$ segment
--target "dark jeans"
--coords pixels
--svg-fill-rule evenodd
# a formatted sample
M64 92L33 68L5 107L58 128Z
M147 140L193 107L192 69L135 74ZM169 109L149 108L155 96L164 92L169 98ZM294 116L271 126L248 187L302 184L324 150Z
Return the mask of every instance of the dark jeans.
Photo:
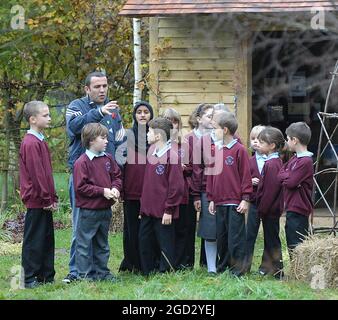
M141 270L139 252L139 246L138 237L140 221L139 217L140 209L140 200L125 200L123 205L124 207L124 216L123 239L123 245L124 257L121 263L119 270L122 271L136 271L136 272Z
M24 270L24 275L25 283L29 283L34 281L45 282L53 282L55 273L54 264L55 241L54 243L54 230L52 212L41 209L28 209L25 218L22 252L22 266Z
M299 243L303 242L304 238L308 235L309 231L309 218L306 216L293 212L288 211L286 214L286 219L285 230L286 236L287 246L289 250L290 258L291 258L292 251Z
M174 220L171 225L162 225L162 219L146 216L142 216L140 224L139 235L140 257L142 273L145 275L149 275L150 273L156 271L158 267L160 272L173 271L174 269L174 260L175 238ZM158 250L160 250L160 256L159 267L158 265Z
M239 276L245 273L245 258L246 252L245 247L246 243L245 222L245 215L236 211L237 206L216 206L216 219L217 241L217 252L218 256L217 267L217 272L224 272L228 267L233 275Z
M259 269L266 274L277 275L281 272L283 268L282 253L281 242L279 237L280 223L280 218L275 218L263 217L262 220L263 229L264 237L264 248L261 266L260 265Z
M254 250L255 244L259 230L260 223L260 219L258 215L257 208L258 207L254 204L252 203L251 202L247 220L246 237L246 272L250 272L251 267L254 254Z
M76 269L77 267L79 277L83 279L86 278L97 280L104 279L111 272L107 267L110 253L108 241L108 234L112 213L110 207L109 209L98 210L80 209L76 233ZM94 275L92 269L96 271Z

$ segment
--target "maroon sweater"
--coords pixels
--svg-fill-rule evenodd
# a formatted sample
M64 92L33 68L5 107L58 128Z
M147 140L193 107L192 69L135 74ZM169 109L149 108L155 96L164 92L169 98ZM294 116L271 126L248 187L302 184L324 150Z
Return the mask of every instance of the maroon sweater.
M124 167L124 181L123 186L124 190L124 194L123 198L126 200L140 200L142 192L144 177L146 166L146 156L140 153L135 153L135 151L131 149L128 149L128 157L131 156L134 163L126 163Z
M92 161L88 158L87 154L83 153L74 164L74 185L76 202L76 206L85 209L105 209L109 208L115 202L111 199L109 200L104 197L104 188L115 188L121 191L122 183L121 176L121 172L116 162L109 154L99 157L94 157Z
M153 156L152 154L156 145L152 145L148 152L148 160L145 171L143 188L142 192L140 213L144 215L156 218L162 218L164 213L171 214L174 219L178 218L179 214L179 206L182 201L184 190L184 185L183 170L181 164L178 160L179 156L173 147L160 157ZM174 163L170 163L170 155L174 158Z
M188 161L189 161L188 172L184 172L188 184L189 190L189 194L195 197L200 196L200 192L201 184L200 180L202 176L203 170L200 165L202 156L201 145L200 139L195 134L193 130L184 137L184 141L189 152Z
M257 161L255 153L249 160L251 177L261 179L261 175L258 168ZM255 205L256 201L257 191L258 186L257 185L253 185L253 191L250 198L250 202L254 203Z
M273 159L266 160L262 172L262 176L258 185L256 200L257 209L260 217L265 217L276 218L280 217L283 211L283 200L282 189L280 184L277 178L278 173L282 166L282 160L279 158L271 158Z
M252 190L252 184L249 161L249 157L244 146L237 142L230 149L223 147L220 151L217 146L214 148L215 152L215 160L216 164L211 164L215 174L211 174L212 170L208 172L206 189L207 195L209 201L214 201L215 205L230 204L239 204L243 200L249 201Z
M208 167L211 161L214 154L215 146L212 139L211 139L210 135L205 135L199 139L194 141L193 160L194 162L192 167L191 188L192 192L191 193L194 197L195 201L200 200L201 194L206 192L207 179L207 175L205 173L206 167Z
M24 137L20 147L19 157L20 157L19 161L20 167L19 171L20 181L20 194L23 202L27 208L41 208L49 206L58 201L55 189L52 171L51 159L47 143L38 139L35 135L27 133Z
M303 215L308 216L312 213L313 209L312 193L313 189L313 163L311 157L301 157L293 156L281 169L278 175L279 180L283 186L285 210L295 212Z

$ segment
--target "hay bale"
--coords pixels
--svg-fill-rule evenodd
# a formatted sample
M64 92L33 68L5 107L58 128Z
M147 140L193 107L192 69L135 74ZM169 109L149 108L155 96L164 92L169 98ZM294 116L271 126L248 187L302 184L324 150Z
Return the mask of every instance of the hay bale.
M331 236L324 236L316 235L314 236L309 236L304 242L297 246L293 252L290 268L290 278L308 282L313 289L338 288L338 238Z
M116 202L112 207L112 218L110 226L110 231L114 233L121 232L123 231L123 203L121 202Z

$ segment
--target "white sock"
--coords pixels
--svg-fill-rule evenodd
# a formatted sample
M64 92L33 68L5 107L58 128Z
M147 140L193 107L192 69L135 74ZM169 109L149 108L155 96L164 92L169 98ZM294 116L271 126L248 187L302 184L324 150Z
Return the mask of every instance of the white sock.
M217 245L216 241L206 241L205 239L205 251L206 255L208 272L216 272L216 261L217 249Z

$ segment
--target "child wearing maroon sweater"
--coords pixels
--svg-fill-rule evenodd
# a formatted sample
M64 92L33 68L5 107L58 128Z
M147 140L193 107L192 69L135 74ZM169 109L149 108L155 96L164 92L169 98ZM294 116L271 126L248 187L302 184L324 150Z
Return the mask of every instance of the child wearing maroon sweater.
M281 279L283 275L283 268L281 242L279 236L280 223L279 223L280 217L283 211L283 204L282 189L278 181L277 176L282 166L282 161L279 157L279 152L284 146L285 142L283 134L278 128L268 127L261 131L258 137L259 142L258 147L259 153L267 155L261 175L257 190L256 203L258 215L262 222L264 235L264 250L261 264L259 268L259 274L264 275L269 274L274 276L278 279Z
M250 133L250 138L251 148L255 153L250 159L250 171L252 179L253 192L250 198L250 206L247 219L246 238L246 254L247 272L250 272L254 251L254 248L258 233L260 224L260 219L257 213L256 199L257 187L259 182L261 178L261 173L266 159L266 155L260 154L258 150L258 140L257 138L259 134L266 126L258 125L253 127Z
M294 248L303 241L308 232L309 224L308 219L313 210L312 194L313 188L313 170L312 153L307 150L307 146L311 138L311 131L308 125L304 121L291 124L286 130L287 140L287 145L289 150L296 153L280 170L278 177L283 187L284 195L284 200L286 215L286 220L285 229L287 245L289 250L290 258Z
M191 215L189 210L189 192L188 177L190 177L192 173L192 166L189 160L191 153L189 149L189 144L181 139L182 122L180 114L174 108L166 108L161 116L171 121L173 128L171 139L172 145L178 150L179 158L183 169L184 185L184 192L182 201L179 207L179 216L175 223L175 270L183 270L187 268L192 268L194 264L191 260L194 255L194 238L192 242L192 235L195 239L195 228L192 228L192 223L196 223L196 214Z
M48 106L44 103L40 101L31 101L24 106L24 117L29 123L30 127L21 144L20 149L20 167L19 171L20 179L20 194L23 202L27 209L25 219L22 252L22 265L24 272L24 284L25 288L34 288L40 284L44 283L53 282L55 273L54 264L54 234L52 212L57 209L57 199L52 172L51 159L47 143L44 141L43 130L48 127L51 120Z
M111 274L107 265L110 253L108 241L108 234L110 222L112 216L111 207L115 200L119 198L122 185L120 170L115 160L104 152L106 148L107 144L108 129L100 123L90 123L84 126L81 135L82 144L86 148L86 152L79 157L74 166L74 182L76 206L80 208L79 214L79 218L76 231L76 265L80 280L106 280L114 282L117 279ZM95 274L91 271L95 269Z
M206 176L204 175L205 165L203 158L203 153L209 154L213 143L211 136L213 128L211 123L214 110L213 105L204 103L199 105L193 113L190 120L194 128L192 132L185 137L189 144L191 153L192 175L188 179L190 198L191 211L196 211L200 213L197 234L201 239L200 262L200 266L207 266L208 272L212 275L216 274L216 261L217 257L216 236L216 221L215 216L209 213L208 208L208 203L206 195Z
M145 101L139 101L135 103L133 114L133 127L127 131L127 157L123 172L124 177L123 182L123 208L124 214L123 237L123 247L124 257L120 265L119 271L139 272L141 269L140 262L138 237L140 221L139 217L140 209L140 201L144 180L144 176L146 165L146 158L149 147L146 138L147 133L149 129L148 123L153 117L153 110L150 104Z
M149 131L147 135L148 143L153 145L149 148L142 192L140 213L141 217L139 234L140 258L142 271L144 275L148 275L156 269L156 260L157 256L156 245L159 247L161 256L159 266L159 271L164 272L174 270L174 256L175 236L174 221L179 217L179 205L181 204L184 191L184 186L183 171L175 145L168 142L172 128L171 122L164 118L155 118L149 122Z
M219 112L213 118L213 123L216 141L214 151L215 151L214 160L210 171L208 172L206 189L209 202L209 212L216 215L216 224L217 252L219 259L217 265L217 272L224 272L228 267L233 275L240 276L244 274L245 270L245 243L246 239L245 228L245 214L248 210L250 196L252 192L252 186L249 163L249 158L246 149L233 137L238 127L237 121L234 115L229 112Z

